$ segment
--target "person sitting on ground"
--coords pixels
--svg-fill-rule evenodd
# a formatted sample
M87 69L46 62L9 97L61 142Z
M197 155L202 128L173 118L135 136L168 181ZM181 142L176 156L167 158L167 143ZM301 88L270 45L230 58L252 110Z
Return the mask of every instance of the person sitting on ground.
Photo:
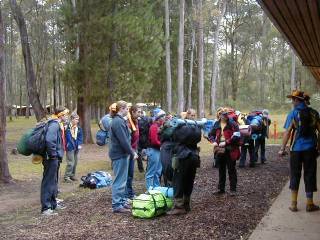
M81 145L83 142L83 136L81 127L78 125L79 121L79 115L75 112L73 112L70 117L70 123L67 127L65 135L66 135L66 148L67 164L64 177L64 181L67 182L77 181L76 176L75 178L76 169L78 161L78 155L80 148L81 150Z
M112 118L110 130L110 137L109 156L112 162L112 167L114 175L114 178L112 186L112 205L113 213L130 213L131 207L125 196L126 192L126 185L128 176L129 166L129 158L136 159L137 155L131 147L130 136L128 125L124 117L126 117L128 113L128 107L126 101L118 101L116 104L116 111L112 113Z
M286 97L291 98L294 108L288 115L284 127L286 129L284 135L282 145L278 154L282 156L286 155L286 146L290 138L290 183L289 187L291 190L291 205L289 209L294 212L298 211L297 204L297 199L302 169L303 167L304 173L305 189L307 201L306 207L306 211L310 212L319 210L319 206L315 205L313 201L313 192L317 191L317 182L316 178L317 174L317 159L320 143L319 132L320 134L320 122L319 113L315 110L307 106L305 102L306 100L302 91L294 90L291 94Z
M56 215L55 210L63 209L64 207L62 205L58 205L56 199L58 192L58 174L59 162L62 161L64 153L64 134L63 123L67 121L67 117L69 110L64 107L59 107L55 110L54 114L48 123L48 127L45 139L46 147L46 152L43 158L43 176L41 184L41 190L40 194L41 202L41 209L42 215L47 216Z
M150 127L149 132L149 140L150 146L147 148L146 153L148 161L147 166L145 177L146 183L146 189L149 190L149 188L158 187L160 186L160 179L162 172L162 165L160 159L160 148L161 144L158 133L159 133L161 125L162 126L163 125L166 114L163 110L159 110L154 117L154 121Z
M131 132L131 146L133 150L137 153L139 138L139 132L138 119L140 116L142 111L141 108L140 108L136 106L132 106L129 111L130 114L128 118L128 123L129 129ZM129 160L129 165L127 182L126 187L126 197L131 200L135 197L135 193L132 185L134 173L134 165L135 160L131 157Z

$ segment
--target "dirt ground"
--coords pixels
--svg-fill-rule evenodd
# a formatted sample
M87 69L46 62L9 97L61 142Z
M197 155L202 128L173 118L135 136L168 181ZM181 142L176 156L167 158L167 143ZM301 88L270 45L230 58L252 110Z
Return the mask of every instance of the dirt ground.
M19 181L13 186L6 186L0 185L0 227L1 231L0 239L143 239L246 239L262 218L288 179L288 164L287 159L278 159L277 154L278 146L267 147L267 164L263 165L257 164L257 168L250 168L238 169L238 195L234 197L230 196L228 192L222 196L216 196L212 193L217 190L218 170L212 167L212 157L208 154L202 155L202 164L197 173L192 199L192 211L185 216L163 216L150 220L143 220L134 218L130 215L121 215L113 214L111 208L111 193L110 188L95 190L87 190L79 189L77 184L61 184L61 188L67 209L60 211L58 216L47 218L41 217L39 213L39 192L40 178L31 179L27 181ZM144 181L137 180L133 183L137 193L142 193L144 189ZM101 154L101 159L103 154L97 150L90 154Z

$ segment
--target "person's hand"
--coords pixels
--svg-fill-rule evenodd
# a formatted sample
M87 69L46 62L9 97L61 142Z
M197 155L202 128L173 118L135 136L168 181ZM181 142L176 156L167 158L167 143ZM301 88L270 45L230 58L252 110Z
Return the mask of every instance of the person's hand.
M286 151L285 147L281 147L278 153L279 156L282 157L288 154Z
M136 160L138 159L138 155L135 151L133 159Z
M80 144L78 147L78 150L82 149L82 146Z
M219 145L219 147L225 147L226 145L226 143L225 142L221 142Z

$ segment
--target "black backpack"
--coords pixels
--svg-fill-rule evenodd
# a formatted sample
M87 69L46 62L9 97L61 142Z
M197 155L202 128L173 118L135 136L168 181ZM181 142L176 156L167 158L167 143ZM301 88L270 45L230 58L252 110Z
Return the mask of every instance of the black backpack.
M50 122L52 122L52 120L48 120L50 121L39 122L33 130L27 141L27 147L30 152L34 154L43 155L45 154L46 150L46 136Z
M144 149L148 148L150 144L149 141L149 130L152 123L152 118L150 117L142 117L138 120L139 132L139 141L138 146L139 144L139 149Z
M303 137L310 137L314 135L316 130L316 126L317 122L318 114L316 111L311 108L308 107L299 111L298 126L300 129L300 135Z
M183 124L185 125L181 125L176 128L173 134L173 138L174 142L175 142L186 145L187 146L194 146L201 141L201 129L198 125L188 124Z

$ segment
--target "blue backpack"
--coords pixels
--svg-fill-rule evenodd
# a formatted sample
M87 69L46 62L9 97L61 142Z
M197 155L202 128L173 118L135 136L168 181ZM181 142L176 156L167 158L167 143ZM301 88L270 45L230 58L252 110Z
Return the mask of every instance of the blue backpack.
M102 171L95 171L97 172L88 173L87 176L82 176L81 178L82 184L81 182L80 187L88 188L93 189L101 188L106 187L112 185L112 177L109 173Z
M109 114L107 114L101 119L98 125L100 129L98 131L96 135L96 144L100 146L103 146L108 143L109 139L109 133L111 125L111 121L112 119Z

